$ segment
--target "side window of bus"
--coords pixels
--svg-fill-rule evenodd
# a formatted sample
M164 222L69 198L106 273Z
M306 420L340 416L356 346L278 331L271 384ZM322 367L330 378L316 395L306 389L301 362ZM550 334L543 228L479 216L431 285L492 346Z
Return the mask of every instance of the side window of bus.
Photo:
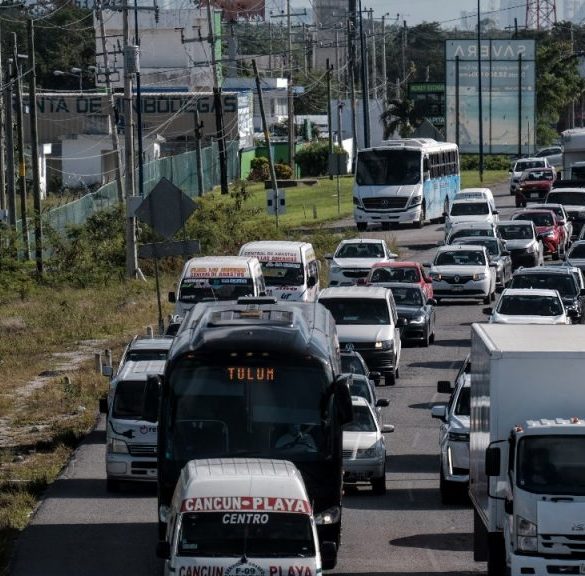
M313 275L318 283L319 279L319 268L316 260L313 260L309 262L308 267L308 273L309 277Z
M437 154L434 153L430 155L430 166L431 178L435 179L438 175L438 171Z

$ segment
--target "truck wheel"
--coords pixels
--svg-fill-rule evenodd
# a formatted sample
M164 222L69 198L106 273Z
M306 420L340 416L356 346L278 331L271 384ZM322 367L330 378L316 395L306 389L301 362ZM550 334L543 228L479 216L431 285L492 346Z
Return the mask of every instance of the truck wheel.
M106 478L106 491L110 493L116 493L120 492L121 484L122 483L118 480L110 478Z
M357 229L359 232L363 232L367 230L367 223L365 222L357 222L356 225Z
M373 493L377 495L382 495L386 494L386 485L385 466L384 468L384 472L381 477L372 479L371 483L372 485Z
M498 576L506 574L506 555L504 538L500 533L496 534L492 533L488 535L488 547L487 570L487 576Z
M426 217L426 208L424 203L423 203L419 220L415 222L414 227L419 229L423 228L425 223Z
M388 371L384 373L385 384L386 386L390 385L391 386L395 385L395 373L393 369L392 371Z
M453 504L458 502L460 496L457 483L452 482L445 480L441 466L440 477L440 482L439 486L441 498L441 503L445 505Z

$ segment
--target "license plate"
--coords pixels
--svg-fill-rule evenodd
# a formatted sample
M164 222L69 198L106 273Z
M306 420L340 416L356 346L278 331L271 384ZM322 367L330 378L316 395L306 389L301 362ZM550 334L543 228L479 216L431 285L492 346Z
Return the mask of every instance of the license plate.
M452 290L457 292L462 291L464 290L464 286L460 285L456 285L452 287Z

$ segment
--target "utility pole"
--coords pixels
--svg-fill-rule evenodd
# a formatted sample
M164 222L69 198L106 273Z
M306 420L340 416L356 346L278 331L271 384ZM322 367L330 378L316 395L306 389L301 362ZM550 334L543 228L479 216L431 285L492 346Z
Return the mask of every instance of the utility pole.
M402 62L402 90L405 91L406 89L406 58L407 36L407 25L406 20L403 21L402 38L401 58Z
M0 210L7 210L5 171L5 142L4 119L4 111L3 92L0 96ZM0 48L0 78L1 80L3 70L2 63L2 52ZM0 33L0 47L1 45L1 31Z
M273 155L270 142L270 137L265 115L261 84L255 59L253 59L252 62L256 84L260 109L262 124L266 145L268 152L268 159L272 188L275 193L276 210L275 208L276 227L278 228L279 224L279 195L278 184L274 168Z
M28 35L28 56L30 68L29 95L29 103L31 146L31 156L33 183L34 215L35 247L35 258L38 275L42 275L44 270L43 259L43 242L41 212L40 169L39 164L39 150L37 124L36 85L36 65L34 43L34 30L32 18L29 18L27 23Z
M139 58L139 51L140 43L138 25L138 1L134 0L134 41L136 48L136 66L135 75L136 97L137 139L138 165L138 193L140 197L144 197L144 161L143 138L142 112L141 97L141 84Z
M195 125L194 129L196 150L197 183L198 187L198 196L200 197L204 195L203 178L203 171L201 141L202 136L201 131L203 124L200 119L198 107L196 107L194 115Z
M23 256L25 260L30 260L30 250L28 234L27 207L26 180L26 171L24 151L24 137L23 114L22 92L21 71L18 61L18 57L17 35L13 32L13 57L15 65L16 75L16 93L17 135L18 158L19 195L20 195L21 228L23 244Z
M365 41L363 26L363 20L362 1L360 0L358 8L359 14L361 64L362 98L363 117L364 125L364 148L369 148L371 143L370 136L369 97L368 72L368 62L367 45Z
M478 98L479 142L479 173L480 181L483 182L484 163L483 134L483 119L482 84L482 73L481 50L481 27L480 0L477 0L477 6L478 10L477 17L477 57L478 79Z
M387 71L386 48L385 25L385 14L382 17L382 95L385 102L388 98L387 81Z
M114 156L114 171L117 188L118 202L123 204L124 198L124 188L122 180L121 159L119 145L118 128L116 120L114 95L112 90L109 63L109 58L106 41L105 28L103 17L102 3L100 1L96 7L96 17L99 23L102 49L104 62L105 74L106 91L108 99L110 124L112 145L112 153Z
M222 93L219 81L215 51L215 37L214 22L212 14L211 2L207 1L207 15L209 32L208 39L210 46L212 71L213 75L213 90L215 113L217 135L220 166L220 172L221 194L229 194L227 174L227 162L225 140L225 134L223 120L223 110Z
M7 203L9 215L9 223L15 233L16 231L16 196L14 150L14 132L13 109L13 72L14 68L12 59L7 59L5 73L5 87L4 97L6 116L6 157L7 179Z
M328 58L326 59L327 79L327 105L328 127L328 139L329 161L329 165L332 161L333 149L332 115L331 104L331 75L333 70L333 66L330 66L330 62ZM334 179L330 168L329 172L330 174L330 179Z
M138 270L136 239L136 219L130 211L130 198L135 196L134 153L134 127L133 112L132 77L135 71L135 60L136 52L135 47L129 44L130 37L129 28L128 0L122 0L124 59L124 121L125 143L125 191L127 212L126 227L126 274L128 278L135 278Z
M349 59L348 72L349 95L351 111L352 156L352 173L354 169L357 155L357 125L356 110L355 87L355 79L354 77L356 61L355 38L355 0L351 0L350 5L350 17L347 22L348 52Z
M296 139L295 138L294 108L293 87L293 74L292 51L292 36L291 13L291 7L290 0L287 0L287 16L288 44L288 67L289 71L288 76L287 92L288 112L288 134L289 156L289 165L292 171L292 178L295 179L295 152L294 148Z
M375 100L378 94L377 77L377 68L376 45L376 32L375 21L373 17L373 10L371 7L369 11L370 17L371 30L372 40L372 66L371 64L372 72L372 84L373 96Z

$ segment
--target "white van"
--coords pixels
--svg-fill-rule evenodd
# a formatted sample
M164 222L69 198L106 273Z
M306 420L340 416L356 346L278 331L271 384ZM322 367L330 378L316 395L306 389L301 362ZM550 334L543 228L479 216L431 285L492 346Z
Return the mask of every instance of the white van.
M145 421L141 419L146 381L149 376L158 376L163 374L166 360L136 361L127 360L111 382L107 402L100 402L100 411L107 413L106 430L106 462L107 490L113 492L118 491L123 481L146 481L155 482L157 478L157 424Z
M215 301L236 300L243 296L265 296L265 286L261 267L257 258L253 257L231 256L208 256L193 258L186 262L181 275L176 292L169 292L168 298L170 302L176 303L176 314L183 317L196 303L204 301Z
M164 576L318 576L323 569L316 526L309 500L300 472L291 462L278 459L230 459L192 460L183 468L175 490L168 518L166 538L157 545L157 555L165 560ZM334 543L321 543L324 556L336 548Z
M240 256L256 257L260 262L266 285L267 295L279 299L295 301L314 301L319 291L319 266L312 244L304 242L280 241L257 241L244 244L240 250Z
M496 210L495 200L491 189L487 188L465 188L458 191L454 196L454 200L487 200L491 205L493 210Z

